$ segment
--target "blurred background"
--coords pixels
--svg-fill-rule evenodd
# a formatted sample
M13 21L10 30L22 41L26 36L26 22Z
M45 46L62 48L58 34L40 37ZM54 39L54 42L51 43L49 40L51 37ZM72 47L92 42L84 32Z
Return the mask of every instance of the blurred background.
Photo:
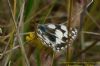
M100 65L99 60L100 62L100 1L98 0L89 0L0 0L0 5L1 3L0 10L0 66L69 66L67 65L74 66L86 66L90 65L94 66L98 66ZM70 23L71 24L70 27L77 27L79 31L78 30L78 35L76 39L73 43L73 47L69 48L69 49L68 53L67 51L60 53L53 52L51 48L45 47L41 42L41 41L36 38L35 29L36 31L37 24L42 23L40 24L51 23L58 24L66 22L71 19L72 19ZM71 12L71 16L70 14Z

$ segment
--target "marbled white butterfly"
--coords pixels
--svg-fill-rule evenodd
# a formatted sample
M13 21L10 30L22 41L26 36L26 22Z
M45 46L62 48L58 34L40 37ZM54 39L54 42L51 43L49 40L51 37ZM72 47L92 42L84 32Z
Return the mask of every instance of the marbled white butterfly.
M46 46L51 47L54 51L58 51L63 50L66 48L67 48L67 46L71 44L71 42L72 44L75 39L77 35L78 31L76 28L71 28L71 29L70 33L68 31L68 26L67 28L66 24L62 23L64 24L53 24L47 23L49 24L40 24L36 27L38 27L37 34L42 41L43 41ZM86 8L88 8L91 4L92 2L93 4L93 0L92 0L87 4ZM69 34L69 35L68 37L68 32Z
M71 44L73 41L74 40L75 40L77 33L77 29L76 28L72 28L71 31L70 35L69 33L69 39L68 36L68 29L65 24L52 24L48 23L50 24L39 24L38 27L37 34L42 41L43 42L45 42L43 44L49 47L50 47L55 51L60 51L66 49L64 48L68 48L66 47ZM70 39L69 41L67 40Z

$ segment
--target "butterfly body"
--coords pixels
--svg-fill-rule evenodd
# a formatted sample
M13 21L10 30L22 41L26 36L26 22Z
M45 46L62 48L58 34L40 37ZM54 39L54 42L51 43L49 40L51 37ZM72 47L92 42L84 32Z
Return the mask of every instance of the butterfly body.
M58 51L63 50L66 48L67 48L67 46L71 44L76 37L77 33L77 29L76 28L72 28L71 31L71 33L70 33L68 38L68 29L65 24L39 24L37 28L38 28L37 33L37 34L39 37L44 43L44 45L45 45L52 48L54 51ZM69 38L69 42L68 40Z

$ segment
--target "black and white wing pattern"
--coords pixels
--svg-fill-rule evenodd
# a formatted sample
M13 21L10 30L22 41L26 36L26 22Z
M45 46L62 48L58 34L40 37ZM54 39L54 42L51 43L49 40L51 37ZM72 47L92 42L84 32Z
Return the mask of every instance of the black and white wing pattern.
M43 44L49 47L50 47L55 51L60 51L66 49L64 48L68 48L66 47L71 44L75 39L77 34L77 29L76 28L72 28L71 33L69 35L70 35L68 39L68 31L68 30L66 26L67 25L61 24L39 24L37 28L39 29L37 29L37 33L38 37L43 41L41 42L45 42ZM69 41L67 40L70 39Z

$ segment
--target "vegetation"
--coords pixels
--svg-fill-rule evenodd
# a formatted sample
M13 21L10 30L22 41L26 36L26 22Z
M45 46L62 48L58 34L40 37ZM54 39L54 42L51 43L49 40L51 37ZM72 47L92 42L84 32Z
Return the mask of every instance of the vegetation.
M1 3L0 10L0 66L92 66L96 65L98 66L100 65L99 60L100 62L100 11L100 6L99 8L100 1L98 0L94 0L92 3L91 0L0 0L0 5ZM53 23L56 24L62 23L64 22L68 22L68 24L66 26L72 27L77 27L79 30L78 35L75 41L73 42L72 47L68 47L66 51L61 53L59 53L52 51L52 49L45 46L42 43L36 34L37 28L37 24Z

